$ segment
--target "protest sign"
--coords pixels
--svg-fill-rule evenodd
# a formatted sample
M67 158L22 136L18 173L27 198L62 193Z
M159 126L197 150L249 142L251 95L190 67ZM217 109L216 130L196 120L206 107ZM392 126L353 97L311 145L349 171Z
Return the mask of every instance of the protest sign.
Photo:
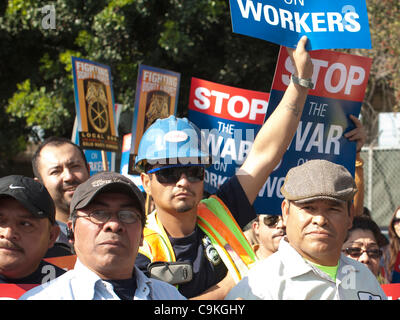
M287 172L291 168L299 165L311 159L325 159L342 165L348 169L354 177L355 169L355 142L351 142L344 138L343 134L353 129L354 125L349 117L350 113L358 118L368 81L372 60L369 58L324 50L310 52L314 67L313 77L314 89L310 89L296 133L287 151L284 155L281 162L268 178L266 183L260 191L254 205L257 213L277 214L281 212L281 204L283 197L280 190ZM282 99L283 94L290 82L290 75L294 70L286 49L281 47L273 82L266 119L268 118Z
M305 34L309 39L306 50L344 48L371 48L371 41L366 3L366 0L339 0L331 1L309 0L230 0L230 6L233 32L269 41L281 45L294 48L301 37Z
M132 126L131 149L129 159L128 174L137 174L135 167L135 162L141 137L148 127L158 118L165 118L176 113L179 92L180 78L180 73L144 65L140 65L137 83L135 99L135 105Z
M16 300L20 298L25 292L39 285L40 284L22 284L4 283L0 283L0 300Z
M111 72L109 67L101 64L80 58L72 57L72 64L74 84L76 113L78 121L79 142L81 147L85 149L95 149L115 152L119 150L119 142L116 130L114 117L114 101L111 77Z
M207 168L205 176L204 185L205 190L210 193L215 193L221 184L225 182L228 178L234 175L245 159L253 143L255 136L263 124L268 105L269 93L248 90L232 87L195 78L192 78L191 84L188 115L189 119L201 129L204 140L212 157L211 162L211 166Z
M400 300L400 283L393 283L389 284L382 284L381 286L383 290L388 298L388 300Z
M91 176L99 172L104 171L115 171L116 153L108 151L104 153L106 154L107 164L105 164L105 159L103 159L104 155L101 150L97 150L83 149L85 156L90 168L90 174ZM71 141L80 146L79 137L78 127L77 120L77 116L75 119ZM120 113L121 115L122 105L120 104L114 104L115 118L115 123L116 121L115 127L118 128Z

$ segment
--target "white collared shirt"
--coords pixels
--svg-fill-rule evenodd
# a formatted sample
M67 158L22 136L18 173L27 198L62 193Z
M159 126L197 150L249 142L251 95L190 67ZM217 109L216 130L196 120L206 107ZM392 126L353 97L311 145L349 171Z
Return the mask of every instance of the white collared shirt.
M251 300L341 300L387 299L386 296L372 272L363 264L347 257L342 254L339 261L339 265L336 280L308 262L283 238L280 243L278 251L264 260L259 262L250 269L248 275L239 282L228 294L226 300L241 298Z
M20 297L20 300L121 300L114 291L112 284L103 280L95 273L85 266L77 259L74 269L69 271L48 283L41 285L30 290ZM137 284L134 300L182 300L187 299L181 295L175 287L167 283L154 279L149 278L141 271L135 267L135 271Z

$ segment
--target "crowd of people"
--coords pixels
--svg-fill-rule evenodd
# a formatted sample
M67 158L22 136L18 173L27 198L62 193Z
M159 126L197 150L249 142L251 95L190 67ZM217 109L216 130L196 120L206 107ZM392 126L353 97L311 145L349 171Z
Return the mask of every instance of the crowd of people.
M201 144L199 129L185 118L170 117L156 120L145 132L140 143L135 165L141 176L145 197L132 180L118 173L105 171L90 176L89 167L82 149L67 139L52 137L40 144L32 160L33 178L15 175L0 178L0 284L31 284L33 288L24 293L19 299L109 300L207 299L387 299L380 284L400 281L399 263L400 207L395 211L389 227L389 241L384 237L374 221L360 210L362 199L362 163L357 165L355 180L344 167L325 160L311 160L290 170L281 189L283 197L282 212L256 215L252 205L268 177L284 155L296 131L310 87L297 81L290 83L279 105L261 128L245 161L236 174L225 182L214 195L203 197L205 167L210 163L210 156ZM300 79L312 79L313 65L309 54L305 49L307 38L303 37L295 49L287 49L294 68L294 75ZM350 117L356 127L344 136L355 143L358 156L366 138L361 123L356 117ZM68 271L50 262L49 257L75 256L75 265ZM151 199L155 210L147 213L145 196ZM7 296L0 288L0 296Z

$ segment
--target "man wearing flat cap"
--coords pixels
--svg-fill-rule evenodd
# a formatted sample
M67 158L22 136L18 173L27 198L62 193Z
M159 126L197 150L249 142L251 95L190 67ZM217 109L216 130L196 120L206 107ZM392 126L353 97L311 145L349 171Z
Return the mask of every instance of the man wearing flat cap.
M46 188L40 183L31 178L19 175L12 175L0 178L0 297L16 298L19 296L9 295L11 291L4 288L11 288L7 284L39 285L47 282L64 273L64 270L44 261L43 259L48 249L52 247L60 231L58 226L55 222L55 209L53 201Z
M111 172L102 172L93 176L77 187L72 199L70 207L70 217L67 224L69 237L73 243L77 257L77 261L74 268L45 286L36 287L23 295L21 299L56 300L126 300L185 299L173 286L155 279L149 279L139 269L134 266L139 247L142 243L143 237L143 230L146 218L145 214L144 199L141 192L131 180L117 173Z
M341 249L348 230L352 226L353 212L352 201L357 189L353 178L346 168L325 160L311 160L299 166L290 169L286 176L281 192L284 197L282 204L282 214L287 235L280 242L278 251L257 265L249 271L248 276L241 280L227 295L227 299L257 299L302 300L306 299L319 300L357 300L386 299L385 295L373 274L362 264L341 254Z

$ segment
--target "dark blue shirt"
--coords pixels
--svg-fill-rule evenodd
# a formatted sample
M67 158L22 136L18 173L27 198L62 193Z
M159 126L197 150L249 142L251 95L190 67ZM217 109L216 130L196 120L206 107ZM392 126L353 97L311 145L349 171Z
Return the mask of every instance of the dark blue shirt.
M133 275L132 278L120 280L103 280L112 284L114 289L114 292L118 295L121 300L133 300L135 295L135 292L137 288L136 277L137 276Z
M23 278L13 279L11 278L7 278L0 274L0 283L19 284L42 284L52 280L66 272L65 270L42 260L40 263L38 268L31 274Z
M168 237L175 252L176 261L191 263L193 268L193 278L190 282L179 285L178 288L181 294L188 298L194 297L202 293L212 286L221 281L227 273L227 269L213 246L208 238L201 229L196 226L192 234L182 238L176 238ZM216 194L225 204L229 209L241 228L257 216L236 176L233 176L222 185ZM145 256L139 253L135 263L142 271L147 272L147 266L152 262Z

